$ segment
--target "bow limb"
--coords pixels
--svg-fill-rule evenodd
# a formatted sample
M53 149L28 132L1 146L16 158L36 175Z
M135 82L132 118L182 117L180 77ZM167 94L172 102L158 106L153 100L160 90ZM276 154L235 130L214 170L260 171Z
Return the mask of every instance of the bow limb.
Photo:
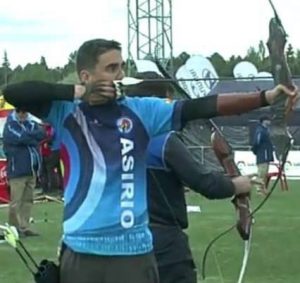
M267 44L269 51L273 77L275 85L281 84L291 89L295 88L292 82L291 73L285 55L285 47L287 40L287 35L279 17L271 0L269 0L275 15L276 16L269 21L269 38ZM272 116L271 132L271 136L275 149L275 153L278 160L283 164L287 156L290 147L291 139L291 135L287 128L287 119L286 106L287 100L285 95L283 94L277 96L270 108Z
M243 282L249 257L250 253L251 246L252 234L252 229L250 232L249 239L244 242L244 254L242 262L242 265L240 270L239 277L237 283L241 283Z
M287 35L275 8L271 0L269 0L275 15L275 17L270 20L269 27L269 38L267 42L267 46L269 50L273 77L275 85L281 84L291 89L295 89L292 82L291 73L285 57L284 51ZM272 116L271 131L271 138L275 148L275 154L280 163L279 173L283 171L291 145L292 136L287 129L287 115L290 114L286 112L286 102L290 102L283 93L282 95L277 96L274 103L270 107ZM253 215L264 205L271 195L276 187L281 177L279 174L268 193L261 203L252 211L251 215Z

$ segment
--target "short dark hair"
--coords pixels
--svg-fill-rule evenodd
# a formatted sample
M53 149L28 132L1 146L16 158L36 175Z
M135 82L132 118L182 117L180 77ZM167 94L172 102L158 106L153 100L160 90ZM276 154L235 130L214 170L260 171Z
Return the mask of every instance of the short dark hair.
M27 112L26 108L24 107L16 107L15 110L16 113L23 113Z
M166 98L167 96L167 92L173 93L174 91L172 86L170 82L166 80L165 82L164 80L165 78L153 71L150 71L146 72L136 73L135 78L141 79L145 79L147 80L143 82L135 85L129 86L126 89L127 95L130 96L148 97L151 96L162 98Z
M79 74L83 69L92 70L95 66L97 63L98 56L105 53L110 50L120 50L121 52L121 44L118 42L113 40L99 39L92 39L94 40L90 40L83 43L78 50L76 58L76 65L77 73Z
M267 115L263 115L265 116L261 116L259 120L261 124L263 121L271 121L271 118Z

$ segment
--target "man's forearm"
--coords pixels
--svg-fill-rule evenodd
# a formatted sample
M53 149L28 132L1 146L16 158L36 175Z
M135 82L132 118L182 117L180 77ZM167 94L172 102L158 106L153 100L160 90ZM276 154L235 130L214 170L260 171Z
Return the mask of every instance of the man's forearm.
M182 108L182 122L185 123L192 120L199 119L207 119L219 116L236 115L240 114L245 113L252 110L269 105L266 96L266 92L255 92L243 94L234 93L226 94L213 95L202 98L193 99L184 101Z
M211 199L222 199L232 197L235 193L235 189L234 185L229 177L217 172L212 172L207 174L203 174L202 177L204 179L198 181L199 185L194 187L193 190L205 196L206 198Z
M72 101L77 98L79 98L83 95L85 91L85 87L80 85L72 85L56 84L39 81L29 81L7 86L3 91L5 100L9 103L15 106L23 109L33 114L38 117L43 118L47 116L51 107L53 101L63 100L66 101Z
M37 103L43 103L50 102L56 100L67 100L71 101L74 100L74 94L75 92L74 85L55 84L38 81L29 81L16 84L8 85L4 90L4 97L6 101L15 106L20 106Z
M182 182L193 190L201 194L210 199L221 199L230 197L234 195L235 191L234 185L229 177L227 177L220 173L208 171L204 166L195 161L195 160L189 151L184 144L177 135L174 133L169 136L165 146L164 157L166 163L172 171L176 173L177 176Z

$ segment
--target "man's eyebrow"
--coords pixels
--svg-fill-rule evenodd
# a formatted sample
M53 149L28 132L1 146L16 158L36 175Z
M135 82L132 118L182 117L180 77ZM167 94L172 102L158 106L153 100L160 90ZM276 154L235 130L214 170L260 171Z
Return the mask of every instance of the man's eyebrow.
M107 65L106 64L106 68L111 67L118 67L119 65L119 63L111 63ZM125 68L125 64L126 64L124 60L121 64L122 69L124 66Z

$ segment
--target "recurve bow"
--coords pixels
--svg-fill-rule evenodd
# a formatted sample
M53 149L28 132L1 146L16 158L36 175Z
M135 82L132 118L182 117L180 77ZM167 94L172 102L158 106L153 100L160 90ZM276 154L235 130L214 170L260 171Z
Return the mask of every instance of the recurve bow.
M236 209L238 218L237 223L215 238L210 242L205 251L202 263L202 277L205 278L205 268L206 258L211 247L216 241L236 227L241 237L245 242L245 246L243 264L240 273L240 277L243 278L248 259L250 247L251 225L252 221L250 209L249 194L244 194L234 197L232 201ZM228 174L232 176L236 176L240 175L238 168L235 164L234 161L231 147L222 133L212 119L209 119L207 122L210 128L213 129L213 140L217 146L219 155L218 157L225 170ZM175 89L180 93L186 98L191 99L189 95L177 82L163 67L157 59L156 61L157 66L162 75L171 81ZM224 154L226 150L228 155L224 160Z

